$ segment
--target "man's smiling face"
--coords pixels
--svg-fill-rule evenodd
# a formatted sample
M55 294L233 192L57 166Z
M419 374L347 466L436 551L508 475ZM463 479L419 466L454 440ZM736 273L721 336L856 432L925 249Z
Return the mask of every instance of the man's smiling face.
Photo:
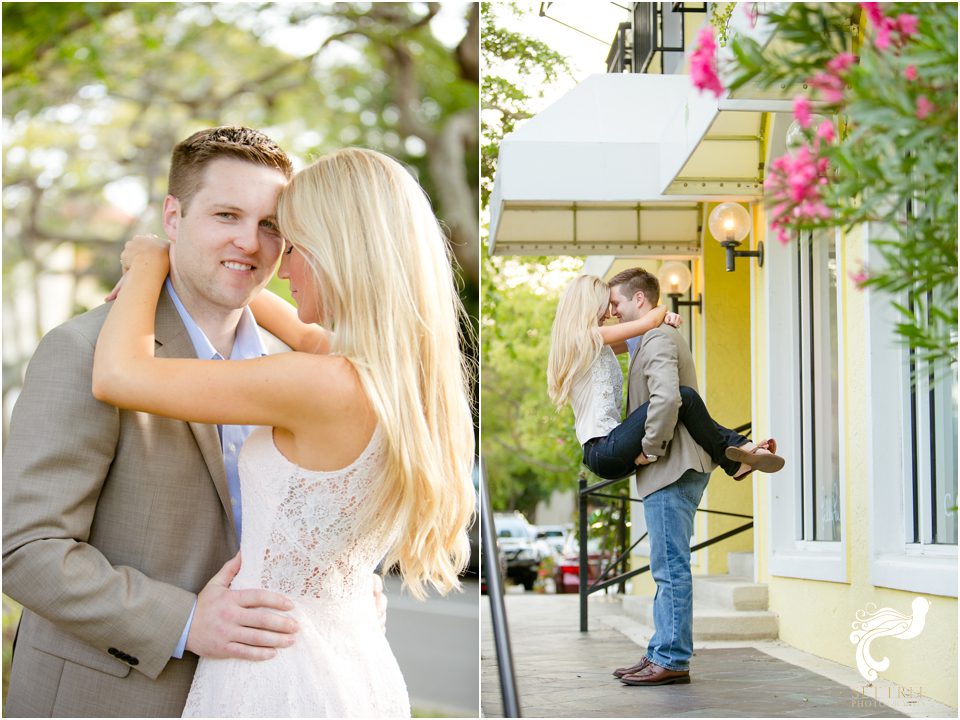
M637 320L644 314L638 306L638 296L643 297L641 293L635 293L631 298L623 294L624 286L619 285L611 288L610 296L612 309L612 314L618 318L621 322Z
M276 205L279 192L286 183L284 175L278 170L232 158L219 158L206 165L200 187L189 201L185 213L178 198L167 196L164 205L164 228L172 242L171 271L177 291L186 305L194 311L232 311L247 305L266 284L275 271L283 244L276 222Z

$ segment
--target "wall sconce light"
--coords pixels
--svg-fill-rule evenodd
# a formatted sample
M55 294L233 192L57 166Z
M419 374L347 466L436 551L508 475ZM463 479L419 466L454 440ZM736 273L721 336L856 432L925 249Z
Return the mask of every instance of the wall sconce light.
M726 250L726 271L731 272L735 269L735 257L758 257L758 265L762 267L764 258L762 241L757 243L757 250L749 251L740 251L736 249L749 233L751 225L751 216L738 202L727 202L717 206L711 211L708 221L708 225L711 233Z
M785 142L787 151L791 156L796 154L800 147L807 145L807 137L806 133L798 120L793 120L788 127L785 138ZM819 127L822 122L827 119L825 116L817 114L811 114L808 127L815 128Z
M671 261L663 264L658 271L658 279L660 284L661 292L670 297L672 302L672 312L678 313L680 306L696 307L702 315L702 295L698 294L696 301L683 301L679 299L690 288L692 280L689 268L681 262Z

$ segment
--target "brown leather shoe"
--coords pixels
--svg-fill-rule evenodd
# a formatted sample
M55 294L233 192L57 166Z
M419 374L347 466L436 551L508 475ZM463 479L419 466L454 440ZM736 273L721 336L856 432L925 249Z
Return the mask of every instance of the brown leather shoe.
M650 662L648 658L645 655L638 663L632 666L619 668L613 671L613 675L617 678L621 678L625 675L633 674L637 673L647 666Z
M645 668L633 674L624 675L620 678L622 683L634 686L656 686L670 684L686 684L690 683L689 671L676 671L665 668L649 661Z

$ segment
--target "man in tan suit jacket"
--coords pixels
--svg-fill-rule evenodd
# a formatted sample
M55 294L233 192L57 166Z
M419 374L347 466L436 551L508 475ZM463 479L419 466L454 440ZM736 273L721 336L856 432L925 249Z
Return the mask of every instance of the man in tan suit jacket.
M657 585L653 611L655 631L644 657L637 665L617 670L622 682L631 685L659 685L689 682L689 660L692 654L692 582L689 545L696 510L715 464L705 450L695 442L678 418L681 403L680 384L697 390L696 373L691 354L681 335L672 327L663 325L643 335L631 359L628 377L628 414L649 400L643 443L644 453L638 460L637 489L643 504L649 538L651 573ZM658 304L659 284L656 277L644 270L636 268L621 272L609 281L614 314L623 321L638 320Z
M108 310L104 305L53 330L42 341L31 362L13 416L3 460L3 591L25 606L17 637L5 712L6 716L180 716L199 656L263 659L292 640L294 621L270 610L290 607L285 597L264 591L226 589L239 566L237 533L218 428L117 409L94 400L90 388L95 341ZM223 357L229 357L245 305L269 281L279 258L282 242L269 240L277 194L292 172L289 158L265 135L243 128L220 128L199 132L175 148L169 194L164 202L164 227L173 244L171 282L187 313ZM157 357L194 357L196 348L170 295L164 291L156 312ZM209 213L196 198L232 186L247 190Z

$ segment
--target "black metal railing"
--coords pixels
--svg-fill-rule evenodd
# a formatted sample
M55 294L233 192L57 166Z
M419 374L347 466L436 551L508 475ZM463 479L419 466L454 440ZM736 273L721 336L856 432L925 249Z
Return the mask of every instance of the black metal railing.
M496 541L497 536L490 502L485 468L481 460L480 482L481 516L481 558L491 610L491 627L494 638L504 717L520 717L519 703L505 608Z
M640 498L600 492L613 485L630 479L630 476L612 480L604 480L589 486L585 474L581 473L578 481L579 487L578 513L579 525L579 584L580 632L588 632L588 598L590 594L619 584L619 592L623 594L627 580L649 571L650 564L633 570L627 570L630 554L649 534L644 534L624 550L625 541L621 543L621 553L599 570L599 575L593 582L589 583L589 551L588 547L589 533L587 518L588 498L600 498L620 502L620 537L625 537L626 502L642 502ZM696 512L748 519L749 522L692 546L691 553L710 546L751 529L754 525L753 516L698 507ZM751 424L747 423L733 429L735 432L750 436ZM610 575L621 565L623 570L615 576Z
M607 73L618 73L629 72L632 67L631 48L629 37L632 28L631 23L627 22L619 25L609 51L606 61L607 69Z
M607 73L633 72L638 73L647 73L658 53L660 57L660 74L671 74L682 72L685 56L685 31L686 15L692 13L706 14L707 3L672 2L668 3L638 2L632 4L631 21L619 26L609 50L607 60Z

